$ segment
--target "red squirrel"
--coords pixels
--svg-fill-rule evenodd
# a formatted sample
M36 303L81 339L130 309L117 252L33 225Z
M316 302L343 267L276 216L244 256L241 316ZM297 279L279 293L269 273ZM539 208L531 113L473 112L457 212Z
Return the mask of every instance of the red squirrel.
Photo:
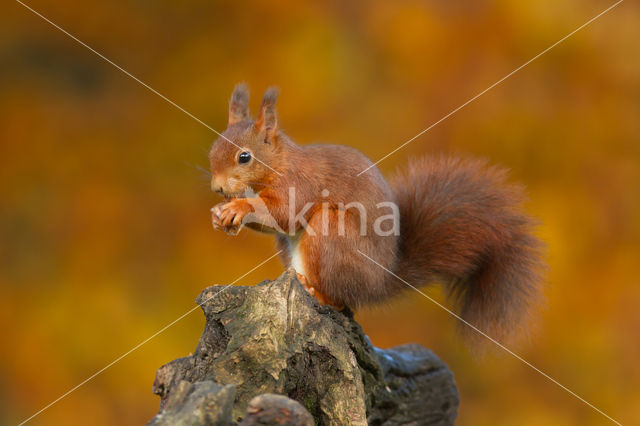
M256 231L274 234L284 263L296 270L299 280L320 303L334 306L356 308L385 301L409 287L440 283L459 306L460 317L495 338L502 338L521 323L531 304L540 294L540 241L531 233L535 221L522 210L523 192L520 186L506 183L506 171L479 160L467 160L438 156L414 159L388 182L367 157L355 149L338 145L297 145L280 130L275 105L279 91L273 87L266 90L257 118L253 121L248 110L249 93L245 84L236 85L230 100L228 127L214 143L209 154L213 190L223 195L226 200L212 208L213 227L234 234L244 225Z

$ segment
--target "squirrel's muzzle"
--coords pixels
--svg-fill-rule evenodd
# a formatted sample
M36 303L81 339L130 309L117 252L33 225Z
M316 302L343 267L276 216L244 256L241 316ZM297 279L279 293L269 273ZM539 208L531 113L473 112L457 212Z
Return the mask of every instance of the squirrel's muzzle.
M212 177L211 184L211 190L218 193L222 194L224 192L223 188L224 180L219 178L220 177Z

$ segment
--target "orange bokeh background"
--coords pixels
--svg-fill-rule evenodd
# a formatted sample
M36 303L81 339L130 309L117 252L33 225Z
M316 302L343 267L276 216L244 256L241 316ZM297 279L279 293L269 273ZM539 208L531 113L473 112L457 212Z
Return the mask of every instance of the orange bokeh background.
M219 200L207 188L207 150L216 135L15 2L3 4L0 44L0 361L0 424L14 424L23 420L193 307L195 297L206 285L231 282L275 252L271 238L246 231L234 239L211 228L208 209ZM375 160L424 129L612 4L605 1L470 1L276 2L136 1L84 2L31 0L28 4L216 129L225 128L228 98L235 82L245 80L253 90L254 112L264 87L274 83L282 88L279 109L283 129L300 144L321 141L351 145ZM540 311L529 341L513 348L526 359L623 424L640 424L640 277L640 8L630 0L618 6L380 164L381 171L389 173L415 155L445 151L485 157L511 169L513 179L527 184L530 210L542 221L538 233L547 242L549 267L545 307ZM357 317L374 343L381 348L416 341L434 350L453 370L461 395L459 425L608 425L604 417L508 354L498 350L476 357L455 334L455 320L420 295L409 293L384 307L359 312ZM204 322L200 312L194 312L32 420L33 425L105 424L134 425L146 422L157 411L159 399L150 392L157 367L194 349ZM283 269L276 259L237 282L247 286L279 275Z

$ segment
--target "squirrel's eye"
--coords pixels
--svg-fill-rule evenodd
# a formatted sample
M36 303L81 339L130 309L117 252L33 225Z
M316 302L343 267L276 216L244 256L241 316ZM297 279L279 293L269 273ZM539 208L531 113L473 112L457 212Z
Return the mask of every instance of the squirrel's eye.
M245 151L239 154L238 161L239 164L244 164L248 163L251 159L251 155L250 153Z

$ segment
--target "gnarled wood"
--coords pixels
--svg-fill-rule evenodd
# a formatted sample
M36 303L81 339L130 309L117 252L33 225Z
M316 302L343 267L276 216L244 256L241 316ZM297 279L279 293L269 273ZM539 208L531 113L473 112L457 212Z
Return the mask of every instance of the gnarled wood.
M295 272L291 268L276 280L263 282L254 287L231 287L215 286L205 289L197 299L207 317L205 329L193 355L172 361L158 369L153 391L161 397L161 410L151 422L154 426L177 423L177 416L183 416L182 424L222 424L226 421L247 422L260 413L272 419L281 418L284 423L268 424L305 424L304 416L284 399L271 396L253 399L263 394L278 394L299 402L318 424L371 424L380 425L421 424L448 425L454 423L458 402L458 395L451 372L432 352L418 345L407 345L385 350L374 348L349 311L338 312L332 308L319 305L298 282ZM222 421L217 413L200 414L210 408L231 414ZM195 416L188 413L193 406L197 412ZM218 423L206 422L215 418ZM288 423L293 417L297 423Z

